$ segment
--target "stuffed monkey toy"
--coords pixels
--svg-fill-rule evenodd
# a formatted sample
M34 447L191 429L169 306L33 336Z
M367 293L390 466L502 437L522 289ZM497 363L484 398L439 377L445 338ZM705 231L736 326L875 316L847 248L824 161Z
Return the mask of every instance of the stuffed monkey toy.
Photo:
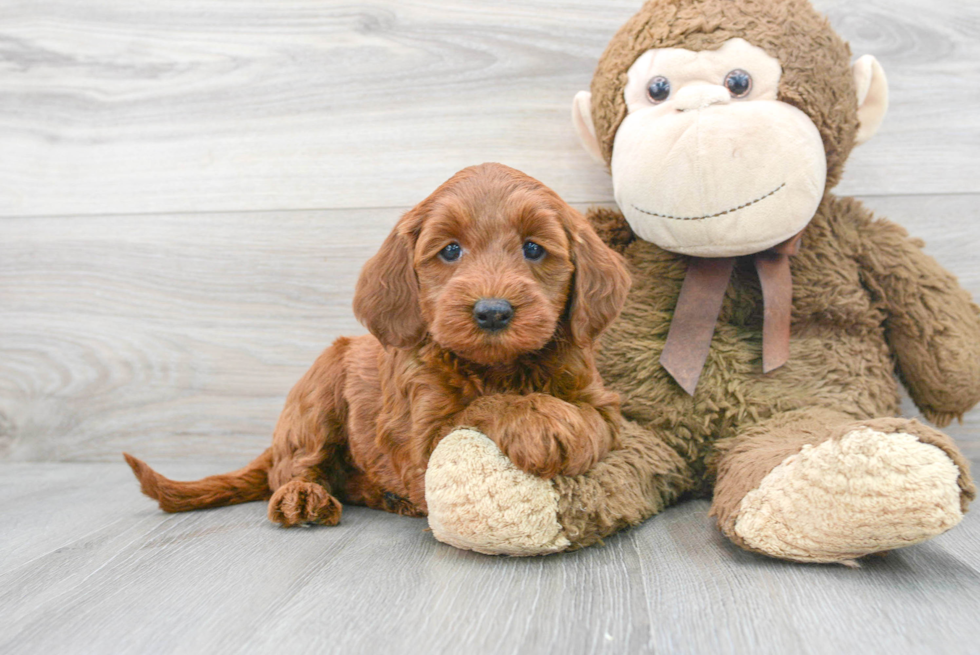
M808 562L839 562L928 540L958 524L975 494L965 459L948 435L914 420L899 418L898 376L925 417L941 428L980 401L980 312L952 275L920 251L921 244L853 199L832 195L851 149L875 134L887 108L887 85L882 69L871 55L851 63L850 48L806 0L650 0L613 38L599 62L590 90L574 98L573 122L587 150L610 171L619 212L596 208L589 218L606 241L625 256L634 282L622 315L603 336L599 371L623 401L622 445L583 475L542 480L516 469L485 435L462 428L443 440L430 461L426 482L430 526L439 541L486 553L541 554L583 547L655 514L682 497L711 497L711 511L724 535L742 548L779 558Z

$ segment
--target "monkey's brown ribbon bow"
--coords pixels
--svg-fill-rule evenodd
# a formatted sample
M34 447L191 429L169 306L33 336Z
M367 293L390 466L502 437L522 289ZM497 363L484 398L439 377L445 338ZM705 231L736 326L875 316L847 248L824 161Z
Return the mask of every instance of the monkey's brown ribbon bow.
M669 373L689 395L693 395L706 360L724 296L727 289L736 258L707 258L691 257L675 310L660 362ZM764 307L763 336L763 372L768 373L785 364L789 356L790 327L792 303L792 279L788 257L798 254L801 233L788 240L755 255L755 263L762 290Z

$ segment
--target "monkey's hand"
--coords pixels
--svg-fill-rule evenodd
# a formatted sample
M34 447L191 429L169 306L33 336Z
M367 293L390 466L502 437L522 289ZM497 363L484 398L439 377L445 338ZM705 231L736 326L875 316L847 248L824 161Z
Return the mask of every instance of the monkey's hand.
M927 418L942 428L980 402L980 308L972 303L968 293L960 287L955 277L921 251L922 242L911 239L903 228L884 220L875 220L862 231L860 262L865 270L868 287L884 301L888 315L885 323L887 340L896 359L899 376L908 389L913 400Z

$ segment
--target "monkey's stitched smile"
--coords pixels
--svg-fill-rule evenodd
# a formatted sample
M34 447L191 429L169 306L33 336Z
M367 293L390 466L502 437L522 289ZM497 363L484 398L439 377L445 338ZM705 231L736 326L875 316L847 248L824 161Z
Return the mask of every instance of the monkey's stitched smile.
M758 203L767 198L772 196L787 184L784 182L776 188L768 193L756 199L733 208L728 209L714 214L700 216L684 217L662 214L645 210L635 205L631 205L636 210L652 216L674 220L689 221L702 220L717 217L735 212L742 209Z

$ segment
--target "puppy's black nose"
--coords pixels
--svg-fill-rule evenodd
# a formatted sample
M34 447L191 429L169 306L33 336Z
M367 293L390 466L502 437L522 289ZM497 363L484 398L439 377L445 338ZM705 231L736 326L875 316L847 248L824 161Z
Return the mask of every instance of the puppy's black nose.
M508 301L501 299L481 299L474 305L473 314L477 324L481 329L492 332L500 330L506 327L509 323L513 315L513 309L511 305Z

